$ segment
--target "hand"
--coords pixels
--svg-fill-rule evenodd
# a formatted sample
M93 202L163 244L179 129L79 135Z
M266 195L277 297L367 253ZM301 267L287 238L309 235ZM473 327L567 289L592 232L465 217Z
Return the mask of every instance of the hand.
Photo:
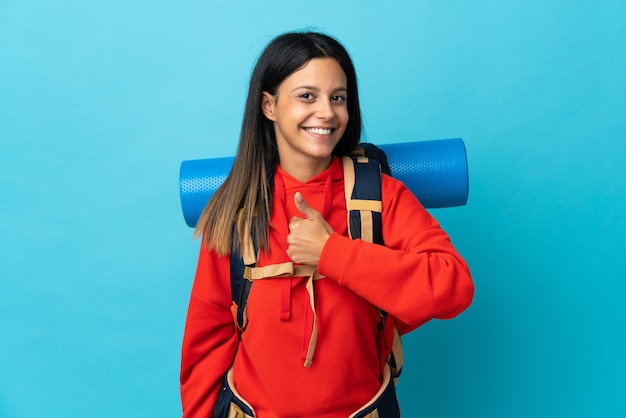
M294 263L308 265L317 265L323 248L327 240L334 231L320 213L308 205L299 191L294 196L294 201L297 208L305 217L304 219L297 217L293 217L289 224L289 228L290 232L287 238L288 247L287 252L288 256Z

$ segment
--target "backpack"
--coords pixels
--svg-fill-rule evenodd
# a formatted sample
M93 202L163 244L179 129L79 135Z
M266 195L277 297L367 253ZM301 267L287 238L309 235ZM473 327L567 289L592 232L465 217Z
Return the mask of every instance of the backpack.
M346 198L346 205L348 212L348 232L352 239L360 239L384 246L382 226L382 195L381 172L391 176L391 171L384 151L372 144L362 143L356 148L351 157L342 157ZM274 265L256 269L256 257L258 246L251 237L243 237L240 251L233 243L230 258L230 281L233 305L232 310L234 320L239 330L243 331L247 324L246 309L248 297L254 280L269 277L294 276L307 276L316 274L313 266ZM385 312L379 309L383 325L383 339L385 343L385 351L390 353L386 361L389 363L395 385L401 372L403 357L400 337L391 317ZM233 226L233 239L236 232Z

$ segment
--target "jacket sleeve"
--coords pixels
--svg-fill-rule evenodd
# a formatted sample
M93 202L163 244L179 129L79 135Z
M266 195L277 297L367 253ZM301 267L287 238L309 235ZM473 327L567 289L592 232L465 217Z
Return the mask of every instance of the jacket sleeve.
M232 363L237 348L238 338L230 308L232 301L230 290L229 257L219 257L202 245L189 305L182 345L180 386L183 412L184 418L204 417L213 418L213 407L217 398L223 376Z
M322 252L318 266L319 273L331 278L395 317L399 332L403 334L434 318L448 319L457 315L471 304L474 289L468 266L452 245L448 236L440 227L436 220L427 212L412 193L398 180L383 175L383 211L382 216L385 247L360 240L353 240L336 232L331 235Z

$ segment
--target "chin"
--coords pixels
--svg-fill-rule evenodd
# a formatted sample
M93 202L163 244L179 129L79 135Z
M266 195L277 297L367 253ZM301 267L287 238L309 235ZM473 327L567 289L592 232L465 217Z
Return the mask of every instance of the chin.
M331 159L333 154L332 153L333 150L323 150L325 151L320 151L311 153L310 156L315 159L320 160L322 160Z
M333 152L337 144L333 143L334 144L322 145L310 148L310 154L318 158L326 158L332 155Z

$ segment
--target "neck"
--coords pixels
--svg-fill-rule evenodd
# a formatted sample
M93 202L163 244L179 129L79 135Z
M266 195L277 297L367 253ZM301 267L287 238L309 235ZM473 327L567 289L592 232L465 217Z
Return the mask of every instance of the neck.
M331 154L327 159L300 161L280 161L281 169L294 178L302 182L305 182L315 176L327 169L331 164L333 158Z

